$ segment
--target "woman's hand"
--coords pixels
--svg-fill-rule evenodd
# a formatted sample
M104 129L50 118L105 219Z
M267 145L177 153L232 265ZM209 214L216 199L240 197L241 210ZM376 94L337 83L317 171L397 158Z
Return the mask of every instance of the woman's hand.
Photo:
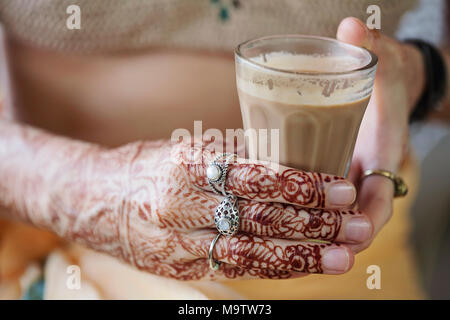
M355 18L346 18L341 23L338 29L337 36L339 40L363 47L373 51L378 57L379 61L373 93L362 123L355 149L349 180L353 181L359 188L357 204L359 208L371 218L375 229L372 239L361 244L352 246L356 252L366 248L392 215L393 184L389 179L378 176L370 176L360 182L361 173L369 169L383 169L397 173L408 148L408 118L423 90L424 84L424 74L422 58L420 52L412 46L403 44L376 31L371 31L359 20Z
M348 271L353 263L353 252L344 244L357 244L367 240L371 234L371 224L364 214L346 209L355 200L355 189L351 183L341 178L323 174L309 173L280 166L277 171L258 163L234 163L230 165L226 183L227 191L237 194L241 220L239 233L230 237L221 236L215 247L214 258L223 262L217 271L210 271L207 258L210 244L217 233L214 223L214 210L223 198L210 191L206 178L206 167L215 156L210 146L196 147L166 142L137 142L114 149L105 149L98 146L60 137L30 127L4 122L0 122L0 204L7 209L3 214L55 232L67 240L76 241L96 250L110 254L151 273L183 280L254 278L285 278L313 273L339 274ZM305 239L324 240L328 243L313 242ZM197 161L191 162L192 153Z
M353 263L353 253L343 243L358 244L368 239L373 231L368 218L361 213L345 209L354 201L356 194L353 185L344 179L329 175L304 172L280 166L277 172L262 164L234 162L230 167L226 183L227 190L239 197L238 204L240 212L240 232L230 237L221 236L215 247L214 258L223 262L217 271L210 271L207 258L210 244L217 233L214 223L214 210L223 198L210 191L206 178L206 167L215 155L209 147L192 147L182 144L173 145L162 143L138 142L117 149L99 152L92 161L84 161L83 179L74 184L56 186L65 190L66 200L53 199L51 211L60 213L65 227L58 232L67 238L80 241L93 248L117 256L143 270L156 274L183 280L253 278L286 278L313 273L339 274L348 271ZM312 242L305 239L325 240L333 243ZM65 209L60 203L70 204Z

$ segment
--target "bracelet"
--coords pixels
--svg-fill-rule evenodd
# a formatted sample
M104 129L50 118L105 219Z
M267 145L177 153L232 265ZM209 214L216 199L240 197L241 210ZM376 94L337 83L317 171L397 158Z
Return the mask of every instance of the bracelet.
M417 103L410 116L410 122L422 120L433 110L439 107L439 105L446 93L447 83L447 73L444 59L437 49L432 45L422 40L416 39L407 39L403 42L413 45L419 49L423 57L425 72L425 86L424 91Z

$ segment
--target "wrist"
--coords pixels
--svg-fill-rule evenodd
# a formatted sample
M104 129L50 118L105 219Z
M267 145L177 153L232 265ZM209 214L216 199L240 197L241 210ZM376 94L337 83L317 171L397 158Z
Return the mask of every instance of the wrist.
M409 115L412 113L418 102L425 90L426 84L426 74L425 65L424 61L423 56L419 49L413 45L409 44L404 44L405 56L408 61L407 65L405 72L407 89L408 91L408 107Z
M423 92L415 106L409 118L410 122L423 120L434 110L440 106L446 94L446 87L448 82L447 77L446 63L442 54L435 46L425 41L418 39L407 39L406 42L415 46L422 54L424 69L425 83L425 87Z
M119 225L122 202L124 194L124 186L121 179L124 173L120 155L93 145L89 145L78 155L59 162L59 174L53 174L49 181L48 187L44 196L48 197L45 220L46 227L66 240L75 241L88 247L111 254L110 248L117 248L120 238Z

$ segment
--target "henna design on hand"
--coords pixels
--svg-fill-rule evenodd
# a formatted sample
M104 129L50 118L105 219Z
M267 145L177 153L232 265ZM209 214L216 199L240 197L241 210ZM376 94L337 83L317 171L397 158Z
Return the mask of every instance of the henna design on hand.
M239 197L261 201L281 202L314 208L325 208L326 204L326 188L334 182L344 180L340 177L326 174L306 172L299 170L289 168L279 165L279 171L274 170L269 166L241 160L231 164L228 171L226 186L227 191ZM208 149L199 147L193 150L185 145L181 145L177 149L180 155L178 159L179 163L185 167L192 184L203 189L210 190L206 178L206 168L214 157L214 153Z
M291 271L313 273L322 273L322 269L320 264L321 254L320 246L324 247L327 245L307 244L294 244L283 247L274 243L272 240L268 240L248 234L242 234L232 238L225 246L225 249L220 250L217 259L228 261L245 268L269 269Z
M277 239L271 237L291 239L299 234L312 239L335 240L340 228L343 211L302 209L291 205L274 204L269 202L281 200L316 207L324 205L323 176L286 168L266 175L270 169L258 164L237 164L232 166L227 183L233 193L251 200L241 200L247 232L263 233L263 237L241 232L231 239L221 238L216 247L216 258L224 261L218 271L210 271L207 261L208 249L216 230L212 229L215 208L222 198L209 191L205 176L206 160L204 153L211 157L211 151L204 152L204 146L172 145L166 141L138 142L114 149L105 149L98 146L55 136L30 127L2 123L0 128L0 204L15 212L14 217L53 231L68 240L79 242L96 250L108 253L141 269L158 275L184 280L254 278L284 278L298 276L298 272L320 273L322 252L329 245ZM189 163L190 155L202 158L201 164Z
M275 203L263 203L246 200L240 200L239 205L241 217L241 230L248 233L279 238L290 239L316 239L334 241L337 237L340 231L342 223L342 215L350 211L303 208L290 205Z
M292 272L311 273L322 273L321 259L324 250L337 244L320 243L298 242L287 240L274 240L273 238L261 237L245 233L240 233L236 235L228 238L224 237L220 237L215 247L214 258L228 264L236 266L246 271L246 277L258 274L264 270L272 270L290 272L292 277ZM215 233L209 231L207 232L198 232L184 239L184 245L193 256L202 257L206 256L209 249L209 245ZM282 277L289 277L285 272ZM276 279L281 275L277 274Z

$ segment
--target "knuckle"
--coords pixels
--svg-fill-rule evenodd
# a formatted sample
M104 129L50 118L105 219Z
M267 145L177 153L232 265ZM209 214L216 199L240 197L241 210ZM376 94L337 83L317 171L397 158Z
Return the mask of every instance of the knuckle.
M248 263L254 258L254 241L256 237L244 234L240 234L226 242L227 251L229 257L236 261L240 266L251 267Z

